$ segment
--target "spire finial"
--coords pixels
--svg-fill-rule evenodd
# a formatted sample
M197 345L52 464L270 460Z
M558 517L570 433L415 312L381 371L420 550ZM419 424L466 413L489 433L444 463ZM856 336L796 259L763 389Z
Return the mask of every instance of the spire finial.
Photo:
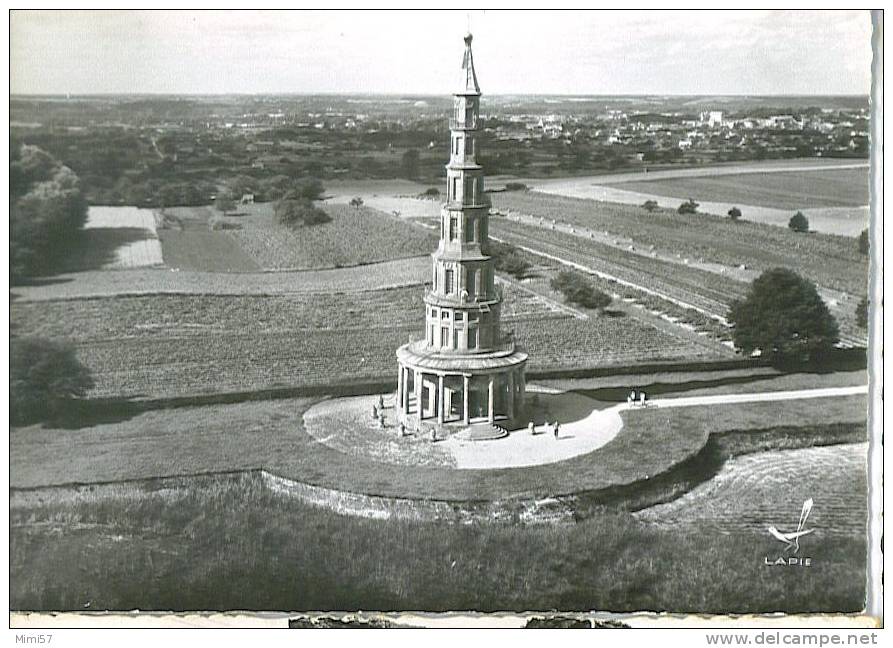
M464 37L465 47L465 51L463 59L462 67L465 73L463 82L465 93L480 94L480 91L474 68L472 50L471 51L472 35L469 31Z

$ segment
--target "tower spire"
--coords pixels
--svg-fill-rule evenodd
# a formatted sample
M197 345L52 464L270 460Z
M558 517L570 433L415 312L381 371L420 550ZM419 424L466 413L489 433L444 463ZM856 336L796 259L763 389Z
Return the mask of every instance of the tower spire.
M465 49L462 66L464 73L464 94L480 94L480 90L474 68L473 57L471 45L473 37L469 31L464 38L465 45Z

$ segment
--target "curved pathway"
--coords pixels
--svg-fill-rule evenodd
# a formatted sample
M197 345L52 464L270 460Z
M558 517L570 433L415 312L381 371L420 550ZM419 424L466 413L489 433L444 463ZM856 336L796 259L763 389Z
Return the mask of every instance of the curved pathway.
M649 400L647 405L662 408L683 407L701 405L717 405L721 404L797 400L865 394L869 393L867 385L823 388L755 393L710 395Z

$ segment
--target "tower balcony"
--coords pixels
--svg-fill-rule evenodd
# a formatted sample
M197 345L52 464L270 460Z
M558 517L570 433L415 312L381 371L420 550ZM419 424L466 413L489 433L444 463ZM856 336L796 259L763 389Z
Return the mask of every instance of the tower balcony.
M458 293L445 294L429 288L425 288L424 299L425 303L431 306L458 308L476 308L481 311L488 312L492 306L499 304L503 301L504 295L502 284L495 284L491 295L479 295L473 296L468 294L466 290L463 290Z
M449 123L449 129L452 131L476 131L480 129L482 125L482 120L478 118L472 119L470 123L466 120L461 120L454 118L450 118Z

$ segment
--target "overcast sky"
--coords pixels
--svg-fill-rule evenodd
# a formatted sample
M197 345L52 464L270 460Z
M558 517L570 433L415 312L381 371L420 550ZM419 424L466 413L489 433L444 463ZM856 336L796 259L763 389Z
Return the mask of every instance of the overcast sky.
M446 94L455 89L463 50L462 37L469 21L469 12L358 12L136 12L13 11L11 18L11 93L309 93L340 92ZM483 92L490 94L868 94L870 82L871 23L869 11L727 12L573 12L477 11L470 14L477 73Z

